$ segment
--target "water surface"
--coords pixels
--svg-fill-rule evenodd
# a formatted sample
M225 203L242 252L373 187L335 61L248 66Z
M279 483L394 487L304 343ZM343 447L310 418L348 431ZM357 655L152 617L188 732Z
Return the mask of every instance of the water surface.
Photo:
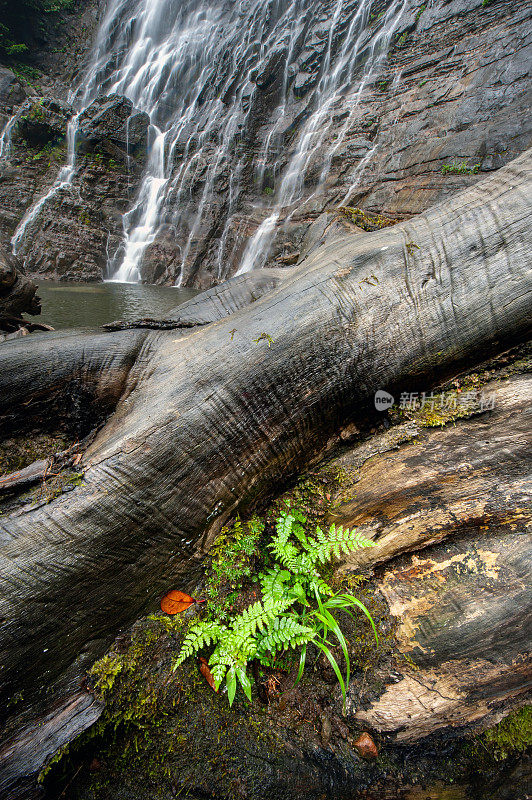
M34 320L50 325L56 329L87 327L94 328L118 319L132 320L144 317L163 318L168 311L194 297L199 292L194 289L179 288L141 284L109 283L71 283L37 280L38 294L42 300L42 313Z

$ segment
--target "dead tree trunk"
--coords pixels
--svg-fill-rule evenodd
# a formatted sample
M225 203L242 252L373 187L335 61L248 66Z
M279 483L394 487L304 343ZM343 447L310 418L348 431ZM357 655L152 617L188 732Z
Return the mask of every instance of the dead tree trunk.
M119 627L132 621L171 585L193 581L199 560L218 529L238 506L268 492L318 454L341 427L371 407L374 391L423 382L526 335L530 327L532 290L527 267L532 238L529 152L473 188L411 221L366 236L347 236L320 248L260 300L222 320L193 329L161 331L125 331L89 336L55 335L5 344L0 353L0 412L9 413L22 395L42 399L61 392L64 382L74 377L86 386L93 401L115 409L83 458L84 480L79 487L49 504L11 517L0 517L0 543L3 561L0 582L0 638L2 709L22 693L23 700L14 705L4 755L8 766L4 785L41 764L52 739L57 744L71 719L79 728L85 712L76 704L63 711L85 668L102 652ZM41 730L34 724L50 714ZM94 707L85 711L92 721Z

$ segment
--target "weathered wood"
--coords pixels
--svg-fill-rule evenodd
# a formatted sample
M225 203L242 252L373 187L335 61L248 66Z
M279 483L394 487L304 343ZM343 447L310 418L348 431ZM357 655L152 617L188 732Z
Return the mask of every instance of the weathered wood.
M37 461L26 467L18 471L6 475L0 476L0 494L21 490L43 479L46 475L51 465L51 460L47 459Z
M324 246L294 269L272 292L228 318L187 332L136 331L84 336L52 334L37 341L5 343L0 352L0 405L8 413L35 378L34 396L44 397L73 377L116 410L83 458L85 481L72 492L20 517L0 518L0 544L2 551L0 652L4 667L0 680L4 702L21 690L25 693L10 722L9 766L12 774L28 775L28 753L15 745L22 713L35 721L49 712L50 703L66 700L77 677L105 647L119 627L132 621L171 585L193 582L198 561L222 524L238 506L264 494L319 454L339 429L368 408L376 389L430 382L433 377L525 335L529 329L532 292L527 265L531 242L530 152L480 184L414 220L376 233L342 238ZM41 744L36 724L32 765L37 762Z
M334 463L346 469L356 468L352 485L347 478L341 489L345 498L334 511L335 522L358 529L375 542L374 548L353 553L344 569L377 569L377 589L383 594L398 625L396 636L399 650L408 658L400 675L394 674L371 707L359 708L354 697L349 710L355 719L380 732L395 733L397 741L410 743L439 731L466 731L496 723L505 711L530 699L532 668L531 658L532 604L529 582L532 552L532 459L530 447L532 375L523 375L484 387L495 399L494 410L440 429L418 430L414 440L386 452L379 452L387 438L391 448L398 435L371 442L373 450L362 444Z
M36 295L37 289L35 284L22 273L16 258L10 254L0 249L0 330L11 332L21 327L25 327L29 324L20 319L21 314L26 313L37 315L41 313L40 298Z
M81 462L82 452L95 437L91 434L84 441L76 443L67 449L56 453L50 458L36 461L24 468L12 473L0 476L0 494L18 492L30 486L39 481L56 474L55 470L60 470L68 466L75 466Z
M5 312L0 318L0 329L12 332L24 328L29 332L40 331L52 331L55 329L52 326L42 323L33 322L25 319L19 316L15 316Z
M355 552L346 563L347 568L368 568L387 561L401 554L429 546L476 524L486 526L502 524L507 519L517 525L529 519L531 492L531 463L530 448L532 379L527 375L487 385L484 390L494 398L495 410L459 421L442 429L417 427L412 423L407 423L352 450L334 463L353 474L352 482L347 479L343 491L347 499L339 498L333 520L348 527L355 527L375 543L373 548ZM394 444L404 436L415 441L400 446Z
M285 269L264 269L256 272L233 277L227 281L204 292L171 311L165 319L141 319L129 322L120 320L103 325L103 328L110 331L138 328L167 329L187 328L204 325L222 319L255 302L278 286L287 274Z

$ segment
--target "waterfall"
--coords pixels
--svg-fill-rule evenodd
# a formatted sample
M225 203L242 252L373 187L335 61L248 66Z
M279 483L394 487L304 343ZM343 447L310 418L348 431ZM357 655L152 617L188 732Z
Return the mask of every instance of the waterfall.
M11 137L12 131L21 113L20 109L8 119L0 135L0 159L5 159L10 155L11 149Z
M352 20L337 59L331 64L331 44L342 0L338 0L337 7L331 21L323 75L316 90L314 103L315 107L301 131L297 145L284 174L273 211L261 224L247 245L238 274L245 273L264 264L279 220L284 209L288 209L301 199L301 191L311 157L327 136L332 124L334 109L338 100L349 91L352 97L351 110L334 146L329 150L322 169L318 185L312 196L320 192L327 178L334 154L341 146L365 87L374 77L381 67L406 4L406 0L390 5L381 25L368 43L367 38L367 28L369 15L372 4L371 0L361 0ZM355 81L354 74L363 46L366 50L364 63L361 73ZM286 222L296 209L284 217Z
M237 272L244 272L264 265L278 226L289 218L304 195L305 181L314 157L327 139L339 106L351 108L339 136L326 155L312 196L319 195L326 183L335 150L340 146L363 90L381 69L407 0L393 0L384 4L375 0L110 0L80 86L70 99L78 113L69 127L69 156L53 187L29 210L12 238L15 253L46 202L71 184L75 171L75 135L77 118L98 95L124 94L137 110L149 114L149 153L135 203L123 217L123 243L108 259L108 278L120 281L140 281L145 252L162 230L169 230L178 253L177 285L184 281L202 256L201 242L210 240L218 280L226 277L228 254L237 248L243 210L251 206L253 215L267 216L248 240ZM299 70L307 70L305 57L316 73L308 90L295 92L293 82ZM278 183L268 199L256 200L268 175ZM287 139L287 131L296 116L303 121ZM265 106L264 92L273 84L271 106Z
M76 114L69 122L67 128L67 159L66 163L60 170L57 178L55 182L46 194L37 201L26 213L19 224L11 240L12 252L16 255L18 254L27 232L31 231L32 225L37 219L42 209L47 202L62 190L67 188L71 185L75 172L75 148L76 136L78 125L79 114Z

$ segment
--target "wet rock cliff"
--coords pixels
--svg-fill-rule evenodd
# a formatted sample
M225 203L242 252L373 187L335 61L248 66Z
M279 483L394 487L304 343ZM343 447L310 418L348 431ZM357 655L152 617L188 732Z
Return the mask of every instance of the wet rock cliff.
M69 92L82 84L97 25L104 11L92 0L76 11L64 12L58 32L37 44L31 80L5 69L1 73L0 104L5 126L0 181L0 232L2 245L7 248L22 219L34 214L15 247L28 272L66 280L97 280L119 268L127 254L123 236L129 236L140 280L209 287L243 267L293 265L318 244L341 230L369 229L414 215L510 161L530 144L529 77L531 27L527 7L502 0L458 0L421 4L327 2L317 11L310 2L284 12L290 24L268 7L261 35L265 44L258 61L245 52L240 65L217 64L212 81L195 101L196 131L171 121L180 94L159 97L151 118L172 130L165 143L165 182L150 217L145 208L155 137L145 110L123 97L100 98L114 87L104 77L111 67L101 67L94 95L79 119L72 181L57 188L58 175L68 159ZM339 68L352 70L351 91L342 91L342 77L329 77ZM222 109L215 125L207 114L210 94ZM286 175L295 170L297 187L287 192ZM351 43L357 13L361 15L356 48ZM55 183L57 191L36 209ZM220 31L235 21L221 17ZM139 244L137 231L150 228ZM129 95L127 82L119 85ZM328 109L322 120L318 109Z

